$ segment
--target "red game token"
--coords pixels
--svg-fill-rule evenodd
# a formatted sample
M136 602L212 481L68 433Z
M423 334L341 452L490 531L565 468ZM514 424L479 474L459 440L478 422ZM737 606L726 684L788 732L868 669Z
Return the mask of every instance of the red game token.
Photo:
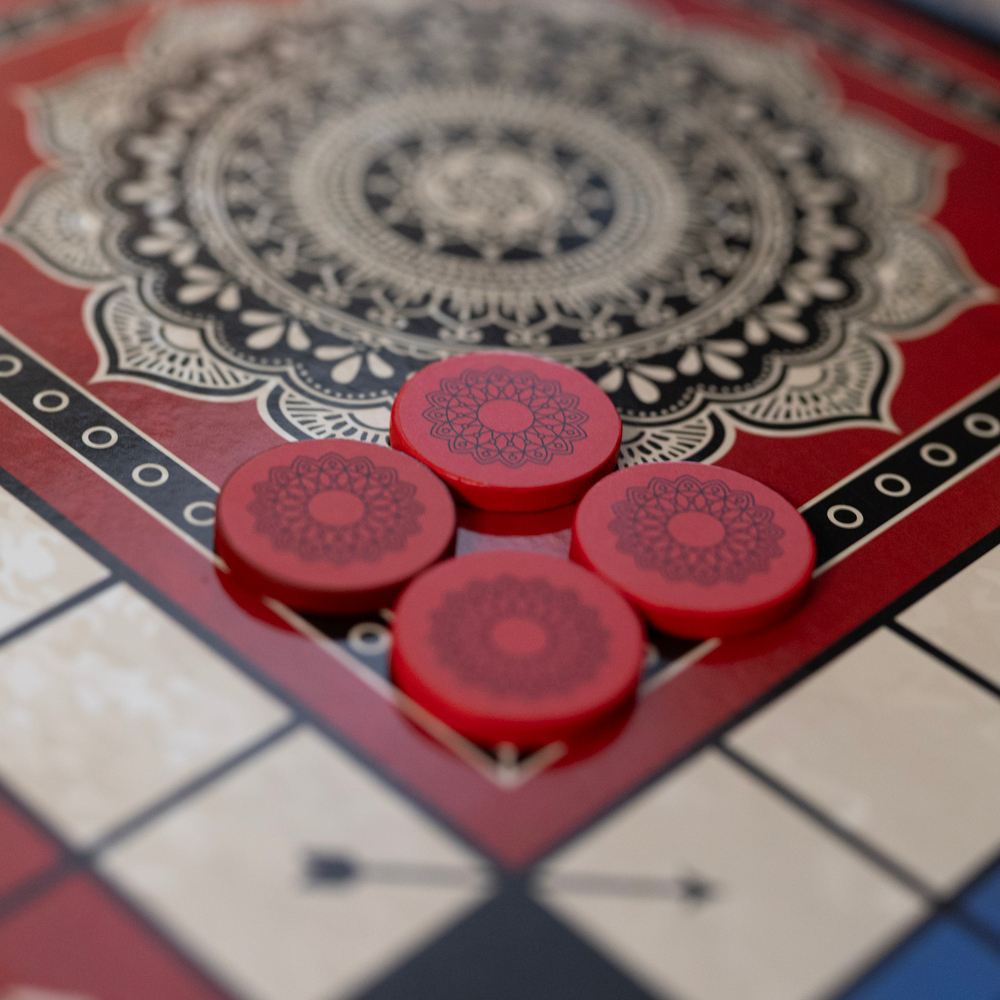
M389 605L412 577L442 557L453 541L456 517L454 503L445 485L427 469L408 456L385 447L345 440L293 442L262 453L236 471L225 484L217 505L216 548L242 586L273 597L299 609L334 614L354 614Z
M622 435L621 421L608 396L583 374L571 368L531 356L505 353L484 353L454 357L427 366L411 378L400 391L393 406L390 433L391 445L423 461L472 506L495 511L535 511L566 505L580 498L593 483L615 468Z
M488 511L463 505L457 508L457 521L459 529L490 536L503 537L517 536L524 537L543 535L570 530L573 525L577 504L533 512L504 512Z
M789 502L762 483L727 469L695 463L678 462L637 465L611 475L593 487L577 508L570 558L605 578L638 607L653 625L665 632L686 637L734 635L763 628L791 614L803 600L815 562L815 543L806 522Z
M398 687L431 713L474 742L491 747L506 741L524 749L569 737L625 705L634 696L645 654L645 633L640 619L624 600L597 577L560 558L522 552L488 552L446 561L416 579L403 593L395 609L392 673Z

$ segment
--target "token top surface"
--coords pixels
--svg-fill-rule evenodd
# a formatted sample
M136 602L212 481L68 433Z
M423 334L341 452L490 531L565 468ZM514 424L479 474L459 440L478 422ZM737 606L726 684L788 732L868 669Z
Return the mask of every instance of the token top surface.
M354 603L367 604L364 598L401 585L445 553L455 531L455 506L445 485L415 459L385 447L343 440L293 442L260 454L236 471L224 486L218 502L217 541L220 553L243 583L302 608L333 612L361 610Z
M507 740L519 746L539 746L571 734L621 706L634 694L645 653L645 635L640 619L625 601L600 579L564 559L524 552L492 552L466 556L437 565L412 583L398 601L394 626L393 675L398 686L432 713L474 741L490 746Z
M615 473L594 486L578 507L574 524L572 557L608 580L637 605L655 626L674 634L697 637L743 633L771 624L799 606L815 562L815 543L804 520L790 503L764 484L728 469L694 463L641 464Z
M494 510L539 510L570 503L579 498L592 483L615 467L622 434L621 420L607 395L580 371L548 361L521 354L483 353L447 359L427 366L409 380L398 395L392 411L391 444L426 463L472 505Z

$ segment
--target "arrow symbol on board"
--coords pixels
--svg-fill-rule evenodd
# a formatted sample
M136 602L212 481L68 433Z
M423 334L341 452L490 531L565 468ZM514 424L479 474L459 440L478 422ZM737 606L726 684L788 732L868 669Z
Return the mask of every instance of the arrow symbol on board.
M481 882L483 873L480 869L405 862L375 862L363 861L349 854L318 851L309 853L306 863L306 877L310 885L317 887L337 887L361 881L371 883L401 886L453 887L475 886Z
M545 890L584 895L600 895L673 900L696 907L715 901L719 894L719 886L696 874L672 878L650 876L588 873L552 873L545 880Z

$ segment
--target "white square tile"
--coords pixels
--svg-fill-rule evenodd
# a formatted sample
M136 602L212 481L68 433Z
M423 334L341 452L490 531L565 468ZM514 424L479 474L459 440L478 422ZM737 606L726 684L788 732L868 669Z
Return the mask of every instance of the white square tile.
M898 619L906 627L929 641L961 662L977 670L1000 686L1000 547L996 547L906 610Z
M129 586L118 584L0 648L0 776L76 843L85 844L287 720L288 710Z
M1000 701L890 630L877 631L743 725L731 738L730 743L848 828L861 835L941 891L952 889L1000 847Z
M563 851L548 865L538 891L546 903L653 992L679 1000L805 1000L823 995L923 913L923 902L718 752L710 749L667 777ZM677 878L708 886L707 899L685 899L678 891Z
M75 594L106 578L110 574L106 568L4 489L0 488L0 636Z
M331 743L310 730L299 730L112 850L103 860L104 869L248 999L255 1000L332 1000L383 974L482 900L489 890L489 878L476 856ZM310 883L308 865L312 851L342 860L353 876L327 884Z

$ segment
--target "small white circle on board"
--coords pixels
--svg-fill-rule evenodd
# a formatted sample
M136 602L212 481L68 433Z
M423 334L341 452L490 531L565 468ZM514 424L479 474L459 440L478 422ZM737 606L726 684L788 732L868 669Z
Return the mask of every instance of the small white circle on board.
M0 355L0 378L8 378L18 375L23 369L23 364L21 360L13 355L5 354Z
M138 466L132 471L132 479L139 485L150 488L157 487L166 483L169 477L169 472L164 466L153 463L146 463Z
M188 504L184 509L183 516L188 523L197 527L202 527L214 525L216 517L216 511L215 504L205 501L197 501Z
M861 526L864 522L864 516L858 509L849 505L839 504L830 507L827 512L828 519L836 526L845 529L855 529Z
M912 490L910 482L903 476L896 474L881 474L875 480L875 485L877 490L883 494L890 497L903 497L909 495Z
M86 430L82 436L83 443L90 448L101 450L113 447L119 441L119 435L114 429L104 426L94 426Z
M921 458L928 464L935 467L944 468L955 465L958 460L957 453L949 446L939 443L930 443L921 447L920 454Z
M33 406L39 411L47 413L56 413L66 409L70 405L70 400L66 393L58 390L43 390L35 395L32 401Z
M967 416L963 422L964 429L973 436L984 439L991 439L1000 436L1000 420L991 414L979 413L974 413Z

